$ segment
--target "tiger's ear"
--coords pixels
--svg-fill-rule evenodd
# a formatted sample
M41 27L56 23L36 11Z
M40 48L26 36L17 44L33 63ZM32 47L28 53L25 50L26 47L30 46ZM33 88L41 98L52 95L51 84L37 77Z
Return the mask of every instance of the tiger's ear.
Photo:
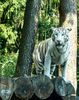
M50 33L52 33L55 29L56 28L52 27L50 29Z
M72 28L71 27L66 29L69 31L72 31Z

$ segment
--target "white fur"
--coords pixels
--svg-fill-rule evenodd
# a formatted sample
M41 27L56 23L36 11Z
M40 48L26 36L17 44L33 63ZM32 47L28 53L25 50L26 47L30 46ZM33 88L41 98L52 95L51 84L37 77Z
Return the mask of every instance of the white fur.
M57 65L63 65L65 63L64 67L62 67L62 76L66 81L66 74L67 62L69 57L70 49L70 43L69 39L68 34L71 30L65 28L59 27L61 28L57 28L53 29L53 32L51 38L48 39L44 41L39 43L38 47L34 49L33 57L37 72L38 72L38 71L41 67L40 68L40 64L43 65L44 75L45 75L51 78L51 73L50 75L51 71L51 64L53 63L54 66L53 71L54 72L56 64ZM42 60L43 57L44 59L44 63L42 63L43 58ZM58 46L58 42L59 40L59 44ZM43 52L42 50L43 47ZM45 51L46 49L46 53Z

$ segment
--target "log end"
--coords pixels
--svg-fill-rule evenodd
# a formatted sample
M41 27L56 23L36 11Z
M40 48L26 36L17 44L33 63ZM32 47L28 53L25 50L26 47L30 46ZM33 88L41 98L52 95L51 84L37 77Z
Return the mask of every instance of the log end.
M41 76L37 76L37 77L34 81L33 79L34 83L35 91L35 95L41 99L45 99L49 97L53 91L54 90L54 86L51 81L47 76L39 75Z

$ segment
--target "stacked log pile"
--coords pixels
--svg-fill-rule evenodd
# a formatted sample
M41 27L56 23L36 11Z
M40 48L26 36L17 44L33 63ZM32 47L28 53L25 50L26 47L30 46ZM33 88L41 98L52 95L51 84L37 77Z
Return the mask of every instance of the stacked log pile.
M16 98L19 98L15 100L30 100L28 99L32 100L35 95L38 99L36 100L41 99L39 100L43 99L47 99L51 97L51 95L53 96L55 92L59 97L60 97L62 98L57 100L75 100L75 95L74 97L75 92L74 88L70 82L68 83L64 81L62 77L58 77L50 80L47 76L39 75L41 76L29 77L23 76L16 78L8 78L0 77L0 96L2 99L3 100L14 100L10 98L12 97L13 99L13 94L15 94Z

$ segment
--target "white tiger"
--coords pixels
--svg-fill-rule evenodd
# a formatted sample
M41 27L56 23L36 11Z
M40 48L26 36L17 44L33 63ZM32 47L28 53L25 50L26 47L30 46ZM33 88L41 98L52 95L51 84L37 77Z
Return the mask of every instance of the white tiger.
M33 58L36 68L36 74L38 75L42 74L46 75L51 78L51 77L53 74L55 70L57 64L58 65L62 65L62 76L64 79L65 81L66 79L66 71L67 65L66 67L70 51L70 44L69 37L69 33L71 30L71 28L63 28L65 27L53 28L52 26L51 31L52 29L52 34L50 38L43 41L39 43L37 47L35 47L33 54ZM53 63L53 69L51 66Z

